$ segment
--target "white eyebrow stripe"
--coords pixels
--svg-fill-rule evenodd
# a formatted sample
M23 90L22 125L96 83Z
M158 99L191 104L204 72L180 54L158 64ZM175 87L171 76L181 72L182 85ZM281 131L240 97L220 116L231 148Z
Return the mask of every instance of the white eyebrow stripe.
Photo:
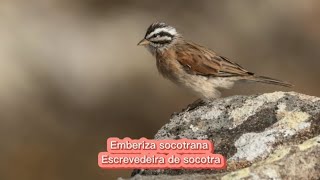
M173 35L176 35L177 33L175 29L171 27L166 27L162 28L158 28L156 29L145 38L149 38L155 34L156 34L163 31L164 32L166 32Z

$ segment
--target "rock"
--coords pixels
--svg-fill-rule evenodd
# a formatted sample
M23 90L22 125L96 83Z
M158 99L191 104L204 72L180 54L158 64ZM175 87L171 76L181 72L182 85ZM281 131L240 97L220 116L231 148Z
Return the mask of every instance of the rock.
M155 139L177 139L181 138L198 139L208 139L214 142L215 152L226 156L228 160L228 169L223 171L207 170L142 170L135 176L131 179L238 179L242 178L255 179L290 179L294 178L299 179L316 179L320 177L320 98L305 95L293 92L275 92L266 94L247 96L235 96L218 99L209 103L205 103L191 110L184 110L183 112L173 115L169 123L162 127L155 136Z

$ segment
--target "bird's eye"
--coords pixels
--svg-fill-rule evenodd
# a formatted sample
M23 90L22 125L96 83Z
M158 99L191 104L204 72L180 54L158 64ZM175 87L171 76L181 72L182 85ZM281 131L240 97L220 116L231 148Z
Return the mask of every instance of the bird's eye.
M159 35L155 36L158 38L161 36Z

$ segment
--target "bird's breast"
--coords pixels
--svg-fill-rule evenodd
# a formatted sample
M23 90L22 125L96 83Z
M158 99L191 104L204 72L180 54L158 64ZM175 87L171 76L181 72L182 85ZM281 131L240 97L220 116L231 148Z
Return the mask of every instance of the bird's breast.
M174 52L168 52L161 55L157 55L156 58L156 60L157 68L160 74L166 78L171 80L178 84L179 80L183 74L183 70L180 63L175 59L175 54L172 53Z

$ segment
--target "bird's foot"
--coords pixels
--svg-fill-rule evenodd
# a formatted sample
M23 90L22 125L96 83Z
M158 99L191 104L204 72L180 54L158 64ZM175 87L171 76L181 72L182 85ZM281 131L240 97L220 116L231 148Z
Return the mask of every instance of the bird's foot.
M205 102L205 101L201 99L197 99L197 100L193 102L193 103L188 105L187 108L186 108L181 111L189 111L194 109L206 103Z

